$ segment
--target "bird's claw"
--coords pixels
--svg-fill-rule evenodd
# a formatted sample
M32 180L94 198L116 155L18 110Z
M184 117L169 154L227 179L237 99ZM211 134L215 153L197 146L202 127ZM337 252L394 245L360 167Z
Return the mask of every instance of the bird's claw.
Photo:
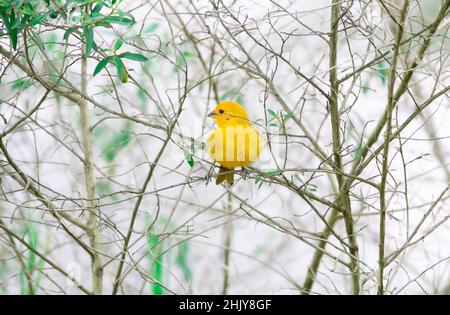
M250 171L246 168L245 167L241 167L241 171L242 177L244 180L250 175Z
M205 177L206 183L207 186L209 182L210 182L212 178L214 173L215 163L213 163L207 173Z

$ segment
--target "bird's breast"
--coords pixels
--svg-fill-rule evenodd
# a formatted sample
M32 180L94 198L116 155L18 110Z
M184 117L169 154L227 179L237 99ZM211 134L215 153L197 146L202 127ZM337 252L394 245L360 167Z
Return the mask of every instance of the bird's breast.
M240 166L245 166L257 159L261 151L263 142L258 130L251 125L229 125L227 126L222 126L213 131L208 140L208 149L213 159L224 167L231 169Z

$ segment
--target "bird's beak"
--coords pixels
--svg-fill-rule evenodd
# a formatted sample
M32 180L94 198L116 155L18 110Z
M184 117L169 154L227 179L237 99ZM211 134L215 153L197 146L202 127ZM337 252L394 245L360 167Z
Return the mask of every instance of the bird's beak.
M217 114L213 111L211 112L207 115L207 116L212 118L216 116Z

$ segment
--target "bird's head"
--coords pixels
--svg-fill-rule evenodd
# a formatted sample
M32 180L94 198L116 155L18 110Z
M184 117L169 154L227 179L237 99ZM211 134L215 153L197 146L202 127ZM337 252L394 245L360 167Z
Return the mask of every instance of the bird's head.
M241 105L236 102L232 101L226 101L219 103L216 107L212 112L207 115L215 120L218 126L231 125L249 125L250 123L248 115L245 110Z

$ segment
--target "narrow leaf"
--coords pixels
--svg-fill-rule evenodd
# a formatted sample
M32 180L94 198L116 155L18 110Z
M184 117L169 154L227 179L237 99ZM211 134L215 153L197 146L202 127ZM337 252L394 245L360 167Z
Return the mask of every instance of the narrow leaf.
M186 153L185 156L186 160L188 164L191 168L194 166L194 160L192 154L188 153Z
M89 57L91 51L94 46L94 33L92 28L90 27L86 27L84 28L85 32L86 48L86 56Z
M382 83L385 84L389 73L389 69L382 60L376 64L376 71Z
M63 36L64 41L65 40L69 40L68 39L71 33L75 32L76 30L76 28L70 28L66 30Z
M294 113L290 112L283 115L283 121L285 121L285 122L291 118L292 116L293 118L293 114Z
M110 60L111 58L111 56L109 56L103 59L99 62L94 70L93 75L95 76L103 69L104 69Z
M94 7L91 12L91 15L95 15L99 14L99 13L104 5L104 3L100 2L98 3L94 6Z
M151 277L157 282L151 284L151 290L154 295L162 295L164 291L162 287L159 283L162 283L163 277L163 270L162 265L163 261L162 250L163 252L162 244L158 244L159 241L159 237L154 235L148 235L147 238L148 252L147 256L150 263L152 265L151 270Z
M281 170L269 170L271 171L267 171L266 174L269 178L270 177L281 174L282 173Z
M190 280L192 276L192 273L188 263L189 245L190 244L186 241L185 241L181 243L180 244L178 248L178 254L176 260L176 264L180 267L183 272L183 276L186 281Z
M155 23L151 24L146 28L144 32L147 33L151 33L155 31L159 28L159 24L158 23Z
M130 142L131 138L131 135L129 131L121 131L115 135L103 146L102 153L106 161L111 162L116 158L121 149L125 148Z
M122 46L123 45L123 41L120 39L116 40L116 41L114 45L114 51L115 51L119 50Z
M130 25L134 23L135 22L131 19L126 17L114 16L107 16L107 17L103 19L103 22L107 23L125 25Z
M47 18L47 14L45 14L47 13L43 14L37 17L32 20L31 19L30 25L33 26L34 26L40 23L46 19Z
M188 58L193 57L195 56L193 52L189 51L183 51L182 54L183 56Z
M266 110L268 111L269 115L273 118L277 116L276 112L271 109Z
M9 33L13 49L16 50L17 46L18 37L18 33L17 29L16 22L15 14L13 9L11 9L10 18L10 22L11 28Z
M143 62L148 60L149 59L141 54L128 52L126 52L119 55L120 58L124 58L136 61Z
M33 38L36 42L39 47L41 51L45 50L45 47L43 42L41 38L37 32L33 30L32 31L32 36Z
M122 83L126 83L128 79L128 75L125 66L122 61L119 57L115 57L114 60L116 67L117 73Z

